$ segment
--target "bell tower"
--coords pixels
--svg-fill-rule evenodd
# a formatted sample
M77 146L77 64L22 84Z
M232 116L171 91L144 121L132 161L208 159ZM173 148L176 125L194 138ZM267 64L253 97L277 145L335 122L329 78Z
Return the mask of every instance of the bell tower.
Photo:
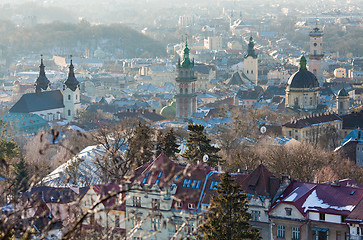
M71 57L70 63L68 77L66 81L64 82L63 87L63 100L65 108L64 109L64 116L67 120L71 121L74 120L75 116L76 116L77 112L80 108L81 103L80 102L80 84L76 78L75 79L74 68Z
M189 53L190 49L188 47L187 41L186 41L183 58L182 62L178 61L176 82L177 84L178 93L176 95L176 118L187 118L191 117L193 113L197 112L197 99L195 90L196 88L196 78L194 75L194 60L192 61L190 60Z
M324 56L323 49L323 37L324 33L318 27L318 21L317 19L315 28L309 33L310 39L310 44L309 65L309 69L317 78L320 84L322 83L323 79L322 64L322 60Z
M249 40L248 48L247 53L244 57L244 69L243 71L246 76L257 86L258 84L258 57L256 53L254 48L254 44L252 36L251 36Z

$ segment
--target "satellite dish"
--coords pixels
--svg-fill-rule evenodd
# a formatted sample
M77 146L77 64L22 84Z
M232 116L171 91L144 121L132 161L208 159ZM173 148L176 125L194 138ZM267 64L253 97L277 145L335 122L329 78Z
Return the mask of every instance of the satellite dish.
M263 126L260 128L260 132L263 134L265 134L267 130L265 126Z
M206 153L203 157L203 162L206 163L209 159L209 157Z

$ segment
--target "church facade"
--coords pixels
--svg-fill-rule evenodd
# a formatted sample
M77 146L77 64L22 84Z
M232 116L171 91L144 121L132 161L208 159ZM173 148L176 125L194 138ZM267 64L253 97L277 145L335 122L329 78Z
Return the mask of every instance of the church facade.
M23 113L36 114L38 115L47 121L51 121L65 119L70 121L74 120L77 112L80 108L80 94L79 83L75 77L74 72L74 67L72 61L72 59L69 67L69 72L67 80L64 83L62 91L60 90L48 90L50 82L45 75L45 67L43 63L43 59L41 59L40 70L39 75L35 83L35 92L24 94L13 106L9 111L11 113Z

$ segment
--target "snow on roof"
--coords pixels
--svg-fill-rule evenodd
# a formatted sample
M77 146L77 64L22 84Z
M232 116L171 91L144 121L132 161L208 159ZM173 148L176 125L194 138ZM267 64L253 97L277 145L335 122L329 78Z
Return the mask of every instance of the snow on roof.
M307 212L309 210L318 210L318 208L323 209L327 209L329 208L341 211L345 210L350 211L351 211L355 208L354 207L353 205L337 206L332 206L327 203L326 203L317 196L317 193L316 188L306 199L302 207L304 210L304 212Z
M42 180L42 184L46 186L57 187L67 187L75 185L82 187L90 185L101 184L101 179L98 173L98 167L96 164L96 160L101 158L104 155L105 151L101 145L97 145L93 146L89 146L84 149L75 157L69 160L65 163L61 165L48 175ZM78 170L79 176L76 182L70 182L67 172L68 167L75 163L79 159L83 160L79 162Z

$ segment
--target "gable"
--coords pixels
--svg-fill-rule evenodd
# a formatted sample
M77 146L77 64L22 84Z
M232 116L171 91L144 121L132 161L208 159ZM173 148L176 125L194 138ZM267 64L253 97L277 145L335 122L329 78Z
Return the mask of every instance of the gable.
M281 203L277 205L277 206L270 210L269 214L272 218L275 217L281 218L300 219L302 220L306 218L302 215L302 214L293 204L285 203ZM290 210L291 208L291 215L289 215L287 214L287 210Z

